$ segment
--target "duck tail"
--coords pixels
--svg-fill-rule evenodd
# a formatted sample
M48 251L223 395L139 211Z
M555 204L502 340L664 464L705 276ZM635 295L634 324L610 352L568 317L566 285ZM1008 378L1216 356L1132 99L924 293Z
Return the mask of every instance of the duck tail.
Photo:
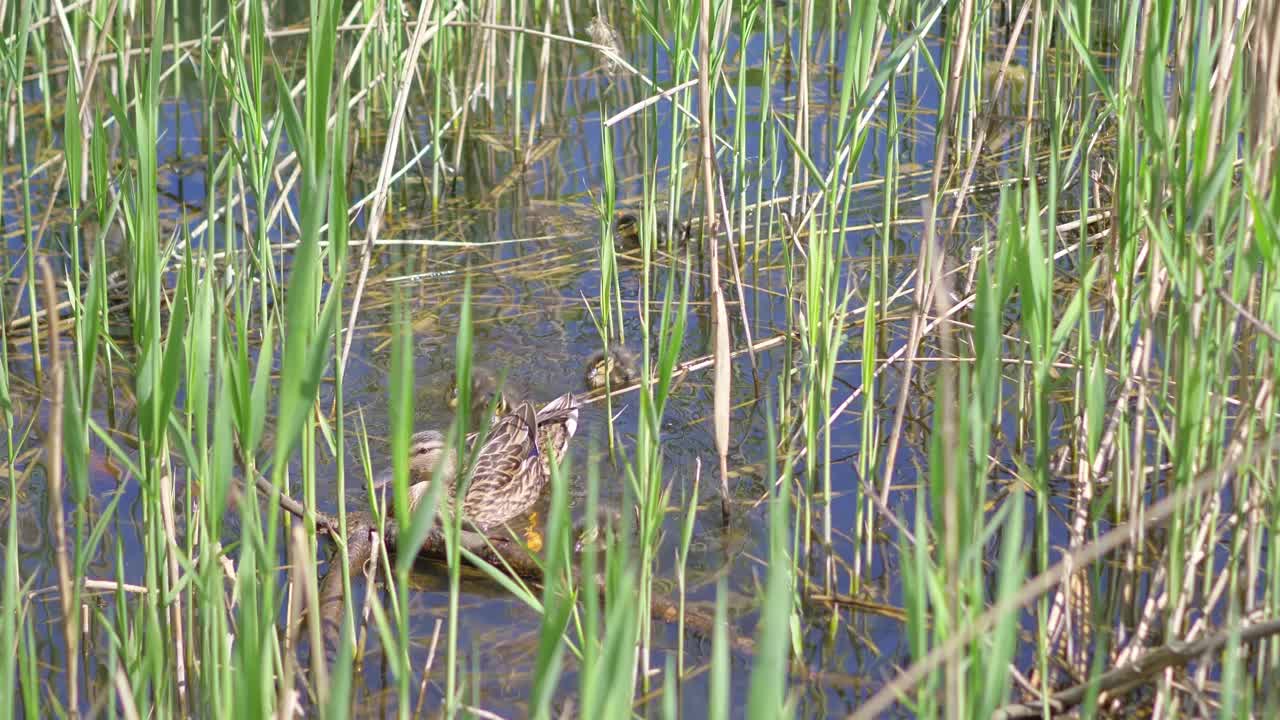
M576 431L578 416L579 402L576 396L571 391L547 403L537 414L539 423L555 420L564 423L567 436L572 437Z

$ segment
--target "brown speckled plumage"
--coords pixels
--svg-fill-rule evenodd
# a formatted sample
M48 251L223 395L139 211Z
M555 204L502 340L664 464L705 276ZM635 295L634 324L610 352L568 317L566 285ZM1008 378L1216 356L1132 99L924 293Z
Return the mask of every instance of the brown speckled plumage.
M484 444L477 453L472 478L462 502L464 517L480 530L488 531L521 514L534 504L549 480L551 471L551 453L563 460L569 442L576 430L579 403L572 394L565 394L535 412L530 403L522 403L510 412L497 418ZM432 475L441 462L446 462L443 472L448 500L439 507L442 514L450 512L455 491L456 453L445 455L444 437L437 431L426 431L413 436L410 452L410 505L414 508L429 488ZM477 433L467 437L468 447L477 442Z

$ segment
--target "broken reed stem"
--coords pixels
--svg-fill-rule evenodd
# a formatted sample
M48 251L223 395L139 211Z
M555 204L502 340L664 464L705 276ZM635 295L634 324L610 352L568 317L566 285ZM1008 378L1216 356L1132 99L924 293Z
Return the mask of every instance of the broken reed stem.
M307 621L308 639L312 648L321 647L325 619L320 615L320 599L317 592L317 583L314 555L305 535L306 531L301 524L294 524L291 545L291 570L294 598L302 597L298 602ZM329 695L328 667L326 662L321 661L318 653L311 652L312 670L319 706L327 706ZM339 587L342 583L342 573L336 573ZM290 662L296 662L291 652ZM301 629L294 625L295 632Z
M1254 624L1228 628L1193 642L1172 641L1143 654L1132 662L1120 667L1114 668L1091 680L1054 693L1049 697L1039 701L1010 704L996 711L992 718L1002 720L1043 717L1047 706L1055 716L1065 714L1072 708L1082 703L1092 693L1097 693L1100 699L1121 694L1155 677L1168 668L1188 665L1198 659L1219 651L1232 641L1242 646L1280 634L1280 619L1271 619Z

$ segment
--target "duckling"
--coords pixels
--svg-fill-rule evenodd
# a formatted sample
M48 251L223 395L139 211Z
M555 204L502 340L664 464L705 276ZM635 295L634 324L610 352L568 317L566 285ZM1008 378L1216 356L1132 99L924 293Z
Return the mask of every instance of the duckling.
M641 246L640 227L640 216L636 213L628 211L620 211L615 215L614 234L621 247L628 250L637 248ZM692 221L680 222L678 218L674 218L675 238L677 245L685 243L690 238L692 231ZM669 215L665 213L660 213L657 219L656 230L656 239L659 246L666 245Z
M614 226L614 236L624 248L638 247L640 243L640 225L638 216L632 213L617 213Z
M599 351L588 360L585 378L586 386L593 391L606 388L619 389L635 383L639 377L637 356L624 347L616 346L607 351Z
M494 407L494 422L502 415L509 414L520 399L520 395L508 384L501 387L497 377L488 369L481 367L473 367L471 374L471 406L469 416L474 419L483 417L490 407ZM457 410L459 399L456 377L450 381L446 400L450 409Z
M593 547L599 551L604 551L607 538L619 536L621 529L622 517L620 512L603 508L598 508L595 519L586 518L574 528L573 536L576 538L574 546L574 552L582 552L589 547Z
M527 548L534 553L540 552L544 544L544 537L538 528L539 524L538 513L537 511L530 513L528 520L528 526L523 530L522 534Z

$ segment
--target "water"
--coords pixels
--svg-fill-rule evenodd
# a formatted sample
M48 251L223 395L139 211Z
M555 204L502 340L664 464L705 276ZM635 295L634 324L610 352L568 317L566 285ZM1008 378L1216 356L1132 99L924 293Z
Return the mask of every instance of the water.
M413 319L416 426L445 428L451 416L445 403L464 279L471 279L476 362L503 373L528 398L544 401L582 388L586 361L602 344L591 314L599 312L599 219L592 205L602 192L602 161L615 162L622 206L638 207L647 176L665 203L668 184L695 156L670 146L672 106L660 101L652 114L626 118L611 128L614 158L604 158L602 121L651 93L633 78L603 84L589 52L554 46L553 72L546 81L530 77L513 86L522 96L518 119L504 88L493 88L495 109L479 104L441 210L432 212L429 174L413 170L393 188L381 239L404 243L375 252L345 378L347 428L368 428L375 469L389 463L386 445L392 294L399 289ZM797 346L781 346L733 363L731 455L735 517L729 530L720 527L710 372L694 372L673 396L663 419L663 473L673 498L654 572L659 591L675 598L674 559L682 514L689 501L700 507L688 564L688 600L710 613L718 577L727 575L734 632L750 636L768 551L764 498L768 492L766 415L782 372L804 360ZM729 56L748 69L745 175L727 193L780 201L750 215L751 250L744 259L745 313L756 342L788 332L782 210L789 210L794 155L773 122L794 112L795 68L767 51L758 34L745 43L745 57L733 41ZM845 714L909 657L901 623L888 617L843 611L844 622L832 633L826 606L804 599L803 664L791 673L802 716ZM486 710L508 717L525 713L540 616L475 572L464 574L460 644L468 693ZM199 96L172 97L162 117L162 215L174 226L199 227L208 190L200 141L205 133ZM831 428L833 501L839 591L848 591L858 511L857 457L863 412L872 412L885 429L892 420L900 370L883 373L874 408L857 399ZM570 492L575 510L582 511L585 466L600 463L602 505L625 512L631 507L625 466L636 432L637 398L630 394L615 401L615 453L607 450L609 416L601 403L584 407L572 451L575 471ZM107 530L106 549L120 539L125 582L143 582L137 483L113 470L97 441L90 494L99 509L118 493L121 512ZM54 582L52 528L35 520L49 515L43 473L37 469L19 512L23 576L41 588ZM426 666L437 624L447 620L447 582L442 570L420 563L411 595L415 668ZM879 187L860 193L845 219L846 282L857 284L870 270L864 260L882 235ZM837 46L832 66L817 68L811 128L819 164L836 140L830 104L838 101L843 48ZM878 537L858 591L900 607L896 537ZM350 474L345 487L337 486L335 458L321 454L319 506L334 513L341 493L351 509L368 506L355 445L342 448ZM391 680L374 632L358 677L358 710L375 717L391 711L393 698L382 690ZM705 256L697 255L682 361L711 353ZM898 454L897 482L912 485L927 459L928 402L913 401L907 437L917 439ZM381 154L383 125L368 126L349 178L352 203L372 191ZM13 167L5 174L4 225L12 278L24 276L20 206ZM621 262L625 345L640 352L639 264ZM914 265L916 225L894 229L890 275L900 281ZM874 128L850 182L880 177L887 150L883 130ZM921 122L911 142L898 145L899 162L927 168L933 161L930 129ZM706 673L689 676L679 695L683 716L695 717L705 710ZM659 670L675 655L676 628L658 622L648 665ZM939 94L928 73L920 74L916 98L900 83L899 101L931 112ZM835 407L862 385L858 363L840 364L831 402ZM135 427L127 395L120 395L114 413L99 412L98 421L127 437ZM633 46L632 59L655 57L654 81L668 88L672 64L666 53L646 43ZM196 246L240 247L258 218L228 237L223 225L194 239ZM735 716L743 711L751 658L735 653L732 676ZM16 415L45 427L34 386L16 391ZM510 138L536 124L537 158L524 165ZM686 668L710 661L709 638L686 636ZM804 597L821 590L824 551L816 544L803 575L820 586L802 588ZM746 345L736 291L726 283L735 349ZM417 141L431 143L430 106L410 106ZM699 212L695 186L690 182L671 210L684 219ZM440 703L444 669L437 649L425 706ZM882 358L905 343L905 322L887 323ZM32 377L30 345L11 350L14 377ZM115 577L114 558L105 551L90 561L89 577ZM655 315L668 272L681 268L666 257L654 269ZM33 204L50 201L48 172L32 175ZM56 602L37 603L38 627L57 625ZM718 94L721 134L732 130L732 99ZM267 235L276 242L294 240L292 227L277 221ZM918 173L899 193L909 198L927 187L927 176ZM890 505L910 522L914 504L895 492ZM54 197L54 229L68 217L65 194ZM10 293L11 319L28 312L28 298ZM856 359L861 326L852 326L844 359ZM573 665L569 666L559 703L574 693ZM774 87L761 86L763 63L774 64ZM47 152L49 140L32 135L29 149ZM717 159L727 184L732 163L723 154ZM540 91L551 98L545 121L540 118ZM113 383L128 386L128 373L118 366ZM704 473L695 496L694 467L700 459ZM353 230L358 237L369 221L362 213ZM532 512L546 520L546 498ZM333 405L326 385L319 405ZM764 117L766 104L781 115Z

